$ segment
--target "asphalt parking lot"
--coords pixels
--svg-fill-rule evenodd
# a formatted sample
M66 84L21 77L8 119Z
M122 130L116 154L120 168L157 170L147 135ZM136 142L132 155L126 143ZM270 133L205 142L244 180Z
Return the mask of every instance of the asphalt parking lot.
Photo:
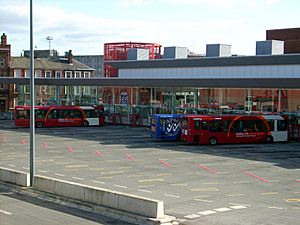
M71 127L67 128L51 128L37 129L36 144L36 174L71 181L161 200L165 201L165 213L176 217L178 222L184 224L197 224L222 225L247 224L251 225L264 224L292 225L300 224L300 143L257 144L204 146L181 143L155 141L150 136L149 131L145 128L107 127ZM7 127L0 129L0 166L28 172L29 156L29 130L24 128L15 129Z

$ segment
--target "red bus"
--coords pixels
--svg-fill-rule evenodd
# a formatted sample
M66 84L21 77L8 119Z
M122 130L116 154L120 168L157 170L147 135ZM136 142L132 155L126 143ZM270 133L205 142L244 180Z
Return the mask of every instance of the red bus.
M42 106L35 106L35 121L36 127L40 128L44 127L65 126L95 126L104 125L104 117L103 113L104 109L103 106ZM26 127L30 127L30 106L16 106L14 112L15 126Z
M192 115L188 115L183 117L182 122L182 129L181 136L182 140L192 143L207 144L214 145L220 143L256 143L273 142L274 138L268 122L264 116L256 115Z

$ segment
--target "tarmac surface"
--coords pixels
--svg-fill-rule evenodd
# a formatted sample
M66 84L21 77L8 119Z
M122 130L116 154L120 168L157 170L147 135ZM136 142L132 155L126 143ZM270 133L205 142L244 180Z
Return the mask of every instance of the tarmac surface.
M176 217L179 224L232 225L256 225L260 224L271 225L300 225L300 143L249 144L208 146L204 145L190 145L183 143L157 141L150 137L149 129L145 128L111 127L69 127L65 128L49 128L37 129L36 144L36 174L79 183L165 201L165 213ZM25 172L29 172L29 129L21 128L16 129L2 123L0 127L0 166Z

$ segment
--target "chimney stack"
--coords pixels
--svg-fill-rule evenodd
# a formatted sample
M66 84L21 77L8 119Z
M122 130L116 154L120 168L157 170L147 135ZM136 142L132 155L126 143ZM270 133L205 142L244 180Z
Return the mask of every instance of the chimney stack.
M1 37L1 45L3 46L7 45L7 37L5 33L3 33L3 35Z
M73 57L72 50L69 50L67 57L68 59L68 63L71 64L73 63Z

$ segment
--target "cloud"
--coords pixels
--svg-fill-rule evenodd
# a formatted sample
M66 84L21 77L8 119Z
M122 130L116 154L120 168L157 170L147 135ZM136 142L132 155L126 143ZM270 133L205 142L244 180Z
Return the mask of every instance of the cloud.
M129 7L134 6L140 6L150 4L154 2L154 0L122 0L117 3L121 6Z

